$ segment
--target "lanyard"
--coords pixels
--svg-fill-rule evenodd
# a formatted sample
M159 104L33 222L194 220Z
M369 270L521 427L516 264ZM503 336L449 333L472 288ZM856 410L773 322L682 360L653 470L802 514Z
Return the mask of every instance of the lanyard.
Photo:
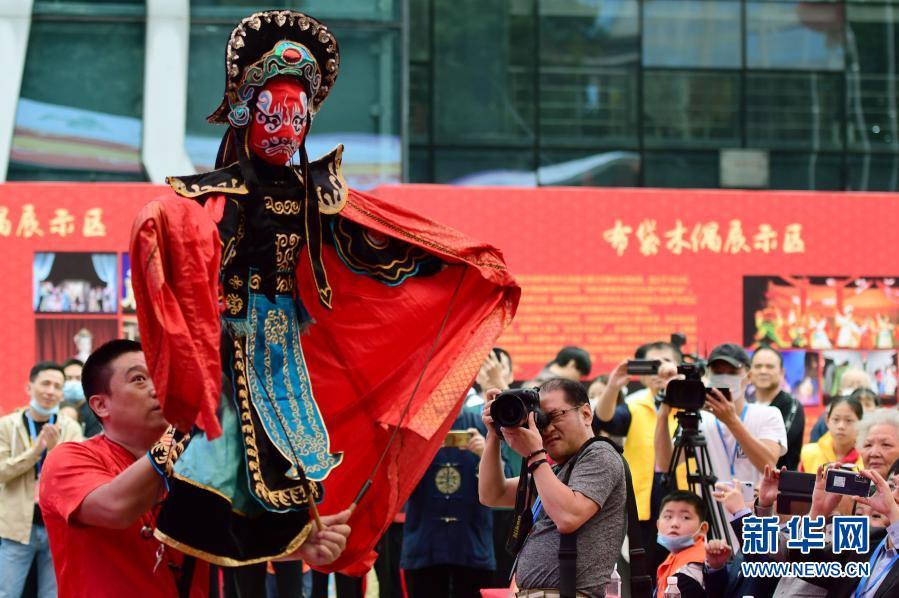
M542 510L542 499L538 496L532 508L533 520L535 524Z
M877 587L881 580L892 568L899 557L899 553L892 557L890 561L872 581L867 577L863 577L860 581L856 590L853 594L853 598L859 598L865 595L869 591L868 587L870 584L872 590ZM880 543L869 561L869 571L872 573L882 551L885 555L886 547L886 542L889 536L887 534Z
M35 423L29 414L26 411L25 415L29 430L32 446L37 438L38 434L36 428ZM44 460L47 454L46 448L42 453L36 466L37 477L39 477ZM56 415L54 414L47 423L51 425L55 423Z
M739 447L739 443L735 440L733 451L729 458L729 461L731 477L735 477L735 472L734 465ZM715 418L717 429L726 455L728 451L719 420ZM748 402L744 407L740 415L740 422L744 421L748 408Z

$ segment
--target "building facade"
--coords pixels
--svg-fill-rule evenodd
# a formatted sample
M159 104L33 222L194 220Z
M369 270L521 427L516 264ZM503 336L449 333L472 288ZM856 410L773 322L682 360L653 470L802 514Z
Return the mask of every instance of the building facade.
M10 128L7 180L158 180L164 170L210 167L223 129L206 124L205 117L219 102L223 81L223 48L231 26L253 10L277 7L301 9L325 21L336 33L343 53L340 79L309 133L310 157L344 142L347 176L360 189L400 181L482 185L552 185L894 190L899 186L899 117L897 103L897 2L844 0L829 2L750 0L361 0L277 0L264 5L238 0L33 1L21 0L0 0L16 9L18 18L30 24L21 60L21 83Z

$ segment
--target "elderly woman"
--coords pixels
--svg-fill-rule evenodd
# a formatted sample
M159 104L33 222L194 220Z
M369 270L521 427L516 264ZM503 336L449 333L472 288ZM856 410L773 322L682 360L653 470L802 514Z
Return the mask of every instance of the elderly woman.
M856 446L861 456L865 468L875 470L882 476L886 478L891 466L899 457L899 412L894 408L879 408L867 413L859 424L858 436Z

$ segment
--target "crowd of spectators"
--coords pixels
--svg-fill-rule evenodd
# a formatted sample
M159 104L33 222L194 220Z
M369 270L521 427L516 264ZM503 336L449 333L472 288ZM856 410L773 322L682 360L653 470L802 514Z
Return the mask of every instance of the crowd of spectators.
M865 371L845 372L838 396L832 398L807 436L805 407L784 389L783 359L776 349L764 345L750 354L731 342L717 346L707 355L704 382L709 390L697 424L710 460L714 489L709 497L686 482L696 463L673 462L682 429L677 414L664 397L684 358L678 345L653 340L635 349L634 359L658 361L657 372L631 377L625 360L605 375L590 377L593 363L587 350L566 346L531 380L514 382L512 355L498 347L489 353L444 442L404 508L378 546L380 557L368 582L336 575L337 594L343 598L373 594L373 584L382 596L503 596L561 583L555 552L544 547L557 536L580 531L578 542L598 542L579 552L577 590L588 596L629 595L629 544L640 544L658 597L675 581L682 596L899 596L896 547L899 542L899 410L882 405ZM0 597L53 597L57 591L49 543L38 501L43 461L62 442L78 442L104 432L85 396L81 382L82 363L75 359L60 364L38 362L30 372L22 407L0 418ZM548 411L548 423L532 433L495 427L489 409L500 391L541 386L541 406ZM328 578L294 563L265 568L270 598L327 594ZM869 563L867 577L845 569L840 577L746 575L746 563L811 563ZM856 551L834 551L834 520L855 515L867 516L866 543ZM850 470L871 483L871 495L852 498L825 490L828 470ZM530 479L527 509L531 533L517 545L519 561L506 548L521 511L515 500L517 482ZM779 544L769 551L744 551L758 518L776 519ZM795 547L795 516L823 517L821 542L806 551ZM810 490L806 505L781 499L779 485L785 472L806 474ZM624 472L621 461L631 477L638 530L625 542ZM228 575L213 569L212 595L239 596ZM584 450L594 436L606 437L621 447L622 461L606 447ZM726 515L721 534L712 529L718 504Z

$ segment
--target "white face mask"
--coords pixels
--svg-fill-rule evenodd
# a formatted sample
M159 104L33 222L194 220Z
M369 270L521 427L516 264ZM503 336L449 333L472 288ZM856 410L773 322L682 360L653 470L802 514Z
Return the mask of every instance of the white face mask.
M708 383L708 387L713 388L729 388L732 400L736 400L741 396L742 388L742 383L743 377L738 375L726 374L713 374L709 376Z
M72 380L67 380L64 384L63 390L64 394L64 401L78 402L83 401L85 398L82 386L80 381Z

